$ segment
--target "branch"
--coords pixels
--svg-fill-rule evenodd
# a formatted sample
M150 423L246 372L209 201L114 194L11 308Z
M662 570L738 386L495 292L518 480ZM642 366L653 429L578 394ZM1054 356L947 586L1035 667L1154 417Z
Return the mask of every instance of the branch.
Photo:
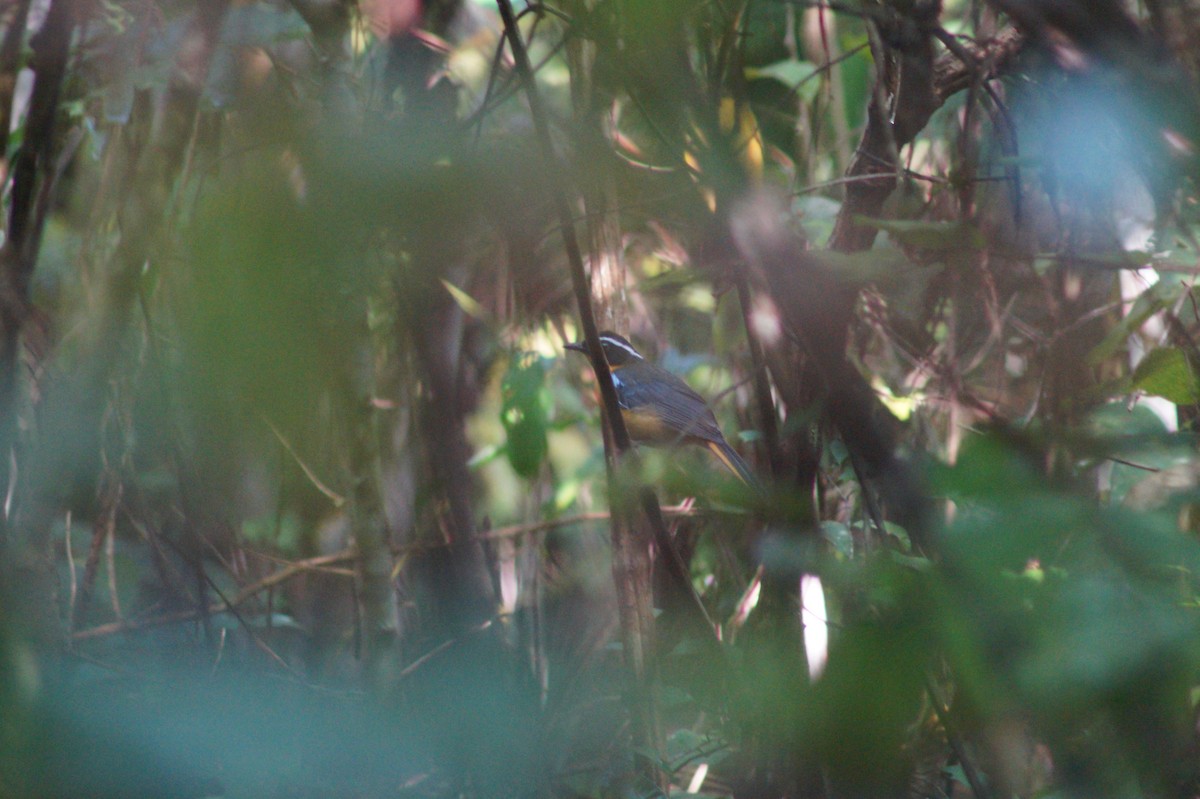
M649 580L638 578L638 558L645 559L645 541L639 541L629 526L630 504L621 494L615 470L630 448L630 439L620 410L613 380L600 344L591 298L591 288L576 233L565 173L556 154L547 115L538 90L527 51L510 0L497 0L516 68L527 97L536 134L550 172L554 206L558 217L587 349L599 387L611 441L606 436L605 443L610 504L616 512L612 525L614 582L617 593L625 661L629 670L630 693L627 705L633 728L634 749L642 753L637 757L638 771L647 782L662 790L665 780L652 753L660 749L656 703L650 687L654 670L654 621L649 609ZM642 494L647 520L669 563L673 544L658 513L656 498ZM691 589L688 580L681 590Z
M1011 26L983 44L963 43L958 51L944 53L932 62L932 71L918 71L919 75L931 74L931 92L921 94L932 101L918 104L898 102L893 120L872 101L871 112L854 161L847 172L846 198L839 213L829 245L830 249L842 252L854 252L870 249L878 233L877 228L857 223L856 217L876 218L880 215L884 202L896 186L897 167L890 154L890 141L899 149L910 143L927 124L930 118L951 96L969 87L983 69L983 81L993 79L1004 72L1026 43L1026 35ZM903 70L897 98L905 97L905 84L914 71Z
M35 192L39 184L49 180L60 89L65 75L73 25L68 0L54 0L39 31L31 39L30 46L33 52L30 65L36 74L29 102L23 145L13 163L10 208L6 240L0 252L0 348L0 413L11 420L16 387L18 341L22 327L29 313L29 286L44 220L36 216ZM24 26L26 3L18 8L0 50L0 69L16 68ZM6 86L8 101L4 103L5 147L12 95L11 88ZM5 433L0 439L0 450L8 453L10 423L4 422ZM0 472L7 473L7 454L0 461Z
M0 45L0 159L6 159L13 101L22 48L31 0L19 0L7 27L3 41Z
M589 356L599 387L606 417L612 432L618 456L629 449L630 439L622 417L614 386L599 340L599 335L591 305L590 287L574 225L574 217L568 198L569 194L553 141L546 112L536 85L533 69L516 21L511 0L497 0L505 31L512 51L517 72L526 93L538 142L550 166L555 207L571 272L572 282ZM610 464L616 462L610 457Z
M73 640L82 640L155 627L178 622L190 621L209 615L231 612L258 594L283 583L302 573L342 563L352 562L359 557L357 551L345 550L338 553L293 562L253 584L244 588L232 599L211 604L203 612L198 607L141 620L125 620L110 623L75 632L72 636ZM354 572L340 572L348 577L354 577Z
M356 551L348 549L337 553L290 562L271 574L240 590L235 598L227 602L217 602L210 605L207 611L209 615L223 613L243 604L257 594L277 586L305 572L316 571L352 578L357 575L354 570L329 568L339 564L351 563L359 557ZM168 624L195 620L201 617L201 610L193 608L137 621L128 620L103 624L73 633L73 639L79 640L139 630ZM590 521L606 521L611 519L611 514L606 512L591 512L563 518L498 528L475 536L470 540L479 541L512 538ZM411 545L399 548L393 553L399 557L450 547L448 542L431 542ZM673 517L688 517L696 515L694 511L677 506L662 509L665 515Z

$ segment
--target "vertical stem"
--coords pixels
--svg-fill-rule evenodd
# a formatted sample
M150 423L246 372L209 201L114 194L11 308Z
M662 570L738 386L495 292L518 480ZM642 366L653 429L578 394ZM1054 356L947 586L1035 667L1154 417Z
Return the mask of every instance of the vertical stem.
M558 216L588 352L600 389L609 436L605 438L612 516L613 564L625 657L630 679L629 710L633 729L634 743L640 773L652 784L661 787L664 780L653 758L645 753L658 751L657 716L651 688L653 681L653 618L650 608L650 563L646 538L635 535L630 523L633 506L617 487L615 467L631 443L622 418L612 380L598 340L598 331L592 305L592 286L587 275L575 230L567 183L557 157L546 114L510 0L497 0L516 67L528 100L538 141L551 167L554 206ZM593 267L608 258L610 271L620 262L620 239L614 216L608 207L604 184L595 200L605 204L601 223L615 227L592 229ZM584 100L590 104L593 98L590 70L575 91L586 90ZM610 303L608 314L619 314ZM586 59L585 51L576 55Z
M59 620L57 578L48 532L34 525L19 530L13 523L21 507L15 498L22 494L17 466L24 464L17 452L21 334L31 311L29 287L44 223L35 201L37 188L51 179L59 95L68 62L73 22L68 0L54 0L38 33L30 41L35 76L25 130L25 145L14 167L8 233L0 258L0 489L13 498L0 515L0 583L0 601L36 643L37 655L54 657L65 645Z
M554 205L561 229L565 251L571 268L572 283L590 360L596 375L607 420L612 432L616 453L622 454L629 449L630 439L621 416L614 385L599 342L599 334L591 304L591 291L574 225L574 218L568 198L567 184L555 150L547 115L537 88L531 64L517 24L510 0L497 0L498 5L519 75L525 90L538 141L551 167L551 177L554 190Z
M54 0L42 26L30 43L33 53L31 63L36 75L30 98L25 132L26 142L14 164L7 234L0 258L0 425L0 486L8 486L11 476L9 468L10 454L15 445L19 364L19 345L22 327L30 312L29 285L40 239L42 224L36 217L34 199L37 187L49 177L57 119L59 92L66 70L72 27L69 5L65 0ZM11 35L4 42L6 49L12 39Z
M735 278L739 302L751 357L756 404L772 477L777 479L782 475L783 461L780 445L776 412L771 396L771 389L765 362L763 348L753 324L753 298L744 267L738 266Z
M4 164L0 171L0 180L5 179L7 172L7 153L13 101L22 48L31 0L19 0L12 14L0 48L0 164Z
M467 408L458 378L464 365L462 348L464 315L436 278L435 254L424 254L417 259L420 264L408 289L419 305L408 314L409 328L426 390L420 405L419 417L426 440L437 444L427 448L427 462L433 486L444 504L442 527L447 547L430 554L432 572L443 576L435 587L438 624L442 635L456 636L483 623L493 615L496 599L478 538L472 494L473 478L467 465L471 450L465 435Z
M611 157L605 125L606 115L611 103L611 96L596 80L597 43L588 37L573 36L568 39L567 48L575 120L585 164L592 166L584 174L582 193L587 224L589 276L594 310L599 327L622 333L629 332L625 288L626 273L614 175L607 162ZM599 4L592 0L580 0L569 6L575 19L596 20Z
M392 564L380 491L380 456L376 414L370 404L370 389L351 391L354 404L350 418L352 447L350 468L353 487L349 512L352 536L359 554L358 567L359 592L357 597L361 607L367 683L371 688L380 689L387 684L388 647L391 625L390 579Z
M843 64L838 61L842 54L837 27L837 16L827 8L810 8L805 11L804 20L809 46L818 45L824 61L831 64L823 81L826 85L830 108L830 118L833 130L835 165L838 172L844 172L851 160L850 129L845 94Z

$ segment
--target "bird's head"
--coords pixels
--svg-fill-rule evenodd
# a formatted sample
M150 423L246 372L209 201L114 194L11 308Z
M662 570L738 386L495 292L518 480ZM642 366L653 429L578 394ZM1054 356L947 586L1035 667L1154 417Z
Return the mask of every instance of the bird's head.
M628 340L618 334L608 331L599 334L599 340L606 359L610 367L615 369L635 361L644 360ZM587 341L580 341L565 345L565 348L587 354Z

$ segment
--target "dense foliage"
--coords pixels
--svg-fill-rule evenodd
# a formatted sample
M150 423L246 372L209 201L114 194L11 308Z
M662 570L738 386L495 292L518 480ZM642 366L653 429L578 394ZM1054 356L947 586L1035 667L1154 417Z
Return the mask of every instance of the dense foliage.
M1194 0L853 0L843 3L552 0L513 8L510 0L13 0L0 7L0 150L4 228L0 282L0 797L650 796L673 792L735 797L1194 796L1200 791L1200 452L1200 313L1196 298L1200 7ZM604 365L562 347L613 329L701 392L762 485L745 485L700 447L630 447Z

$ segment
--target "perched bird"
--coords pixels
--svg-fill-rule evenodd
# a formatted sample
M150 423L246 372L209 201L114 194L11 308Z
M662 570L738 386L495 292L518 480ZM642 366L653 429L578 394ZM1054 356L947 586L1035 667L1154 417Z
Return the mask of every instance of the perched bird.
M703 398L678 376L648 361L623 337L611 332L603 332L598 337L611 373L623 419L631 439L636 442L668 447L686 442L706 447L745 484L755 486L757 481L750 469L722 435L713 413ZM565 348L587 354L586 342L568 343Z

